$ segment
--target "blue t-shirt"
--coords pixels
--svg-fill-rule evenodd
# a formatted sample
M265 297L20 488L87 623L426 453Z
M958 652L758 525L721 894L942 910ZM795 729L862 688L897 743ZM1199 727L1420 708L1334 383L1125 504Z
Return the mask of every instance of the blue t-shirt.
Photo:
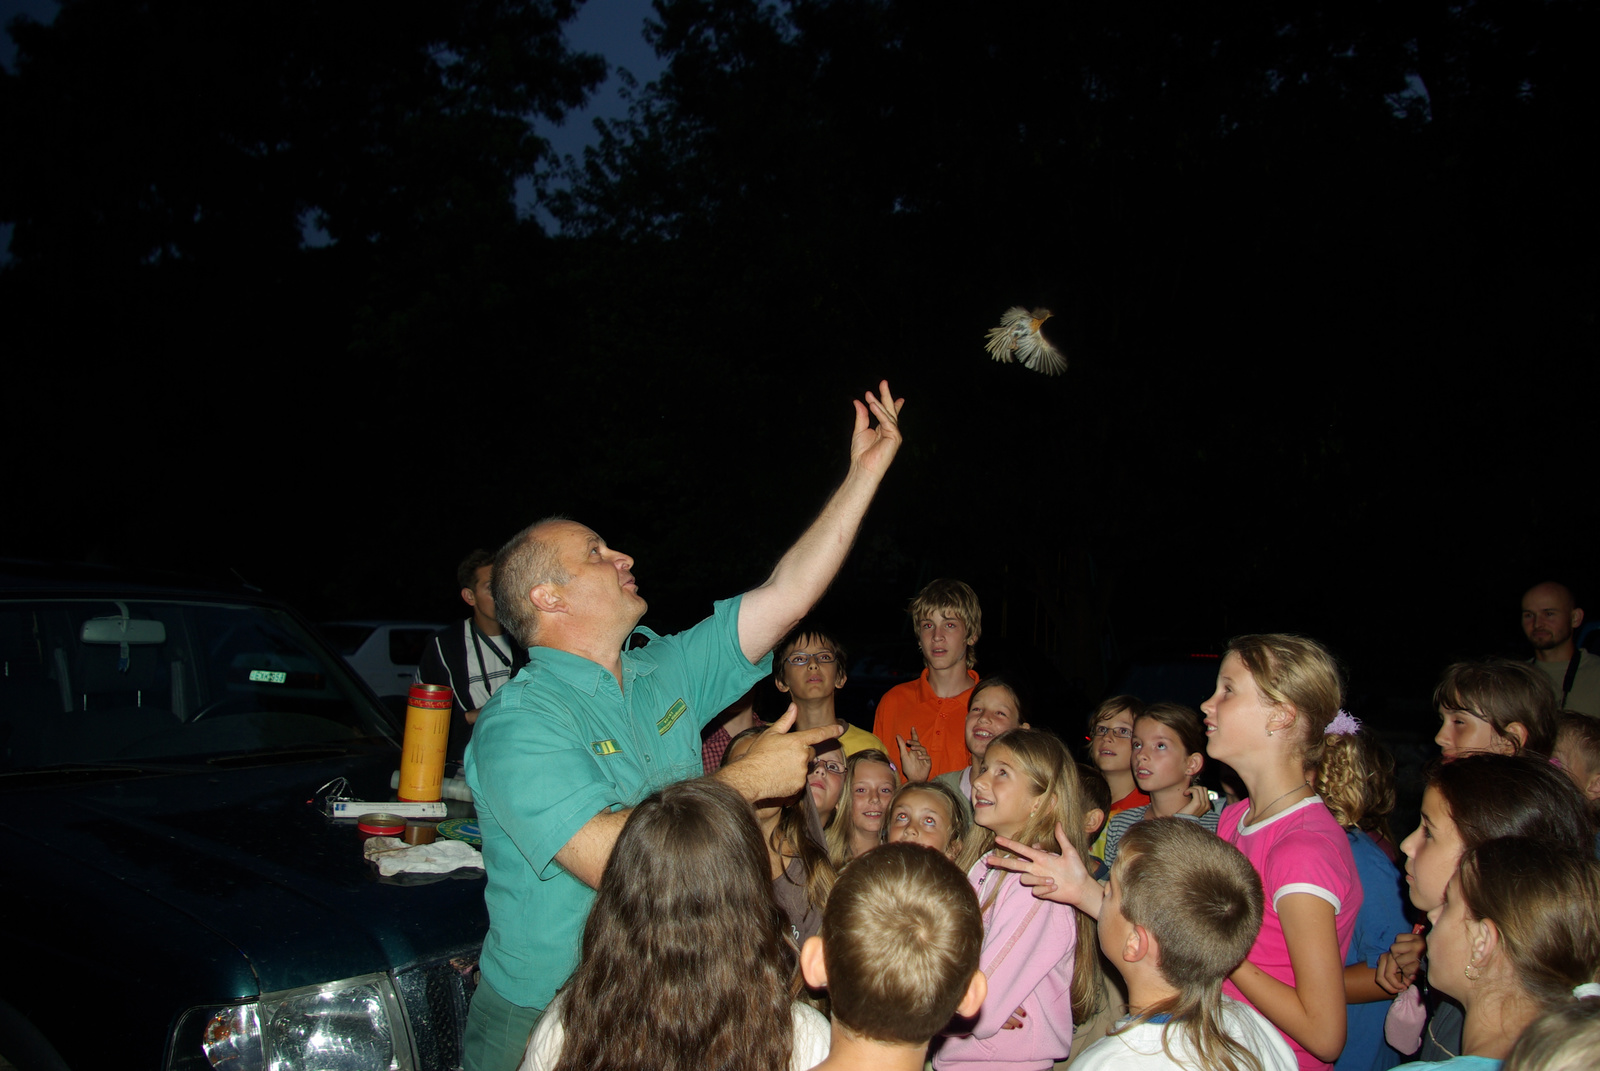
M1381 955L1388 951L1397 935L1410 932L1412 925L1405 915L1401 876L1394 865L1366 832L1346 829L1364 895L1344 965L1364 964L1375 968ZM1404 1057L1385 1042L1384 1027L1390 1001L1347 1004L1347 1042L1334 1071L1385 1071L1396 1066Z

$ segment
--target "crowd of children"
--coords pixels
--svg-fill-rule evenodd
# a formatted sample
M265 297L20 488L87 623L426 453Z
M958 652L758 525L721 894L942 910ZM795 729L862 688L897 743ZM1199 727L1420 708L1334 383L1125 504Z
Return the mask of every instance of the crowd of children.
M533 1034L524 1068L932 1069L1279 1071L1380 1071L1397 1066L1474 1071L1600 1067L1600 838L1600 721L1561 712L1544 678L1518 662L1451 665L1436 689L1441 759L1428 770L1419 826L1396 846L1387 819L1396 802L1393 759L1344 707L1341 667L1320 643L1290 634L1241 636L1227 646L1211 697L1195 709L1118 695L1089 717L1085 764L1054 734L1029 726L1041 718L1016 681L976 674L979 602L967 584L936 580L909 607L926 670L879 702L873 735L856 730L816 757L805 791L750 807L709 780L671 786L633 810L606 871L584 938L581 964ZM806 622L774 651L774 682L814 726L834 721L833 695L845 680L842 649L832 634ZM716 742L718 761L738 762L763 727L743 728L736 710ZM1198 781L1208 762L1224 764L1240 798L1226 805Z

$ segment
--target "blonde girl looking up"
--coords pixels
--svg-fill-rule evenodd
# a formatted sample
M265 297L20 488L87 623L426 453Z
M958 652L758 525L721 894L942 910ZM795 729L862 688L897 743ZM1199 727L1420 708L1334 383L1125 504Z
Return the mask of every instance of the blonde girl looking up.
M844 785L836 816L826 833L828 850L835 869L841 869L852 860L882 842L885 820L889 805L899 785L899 780L885 753L875 749L865 749L850 756L846 763Z

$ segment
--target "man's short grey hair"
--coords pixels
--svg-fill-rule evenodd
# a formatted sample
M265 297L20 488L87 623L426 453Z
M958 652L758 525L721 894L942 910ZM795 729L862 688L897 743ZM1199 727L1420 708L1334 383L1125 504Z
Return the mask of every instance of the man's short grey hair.
M557 514L537 521L513 536L495 555L491 584L498 621L523 647L533 646L538 630L538 616L527 597L532 588L541 584L564 584L573 577L561 564L558 547L552 542L535 538L535 534L541 527L570 519Z

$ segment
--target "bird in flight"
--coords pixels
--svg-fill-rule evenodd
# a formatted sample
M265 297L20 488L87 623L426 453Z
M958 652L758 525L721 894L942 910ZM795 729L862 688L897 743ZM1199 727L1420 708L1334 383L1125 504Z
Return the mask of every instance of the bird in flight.
M994 360L1009 363L1014 359L1030 369L1046 375L1061 374L1067 367L1067 359L1041 332L1042 323L1053 315L1049 309L1037 308L1031 311L1016 305L1005 312L999 326L991 329L987 334L986 348Z

